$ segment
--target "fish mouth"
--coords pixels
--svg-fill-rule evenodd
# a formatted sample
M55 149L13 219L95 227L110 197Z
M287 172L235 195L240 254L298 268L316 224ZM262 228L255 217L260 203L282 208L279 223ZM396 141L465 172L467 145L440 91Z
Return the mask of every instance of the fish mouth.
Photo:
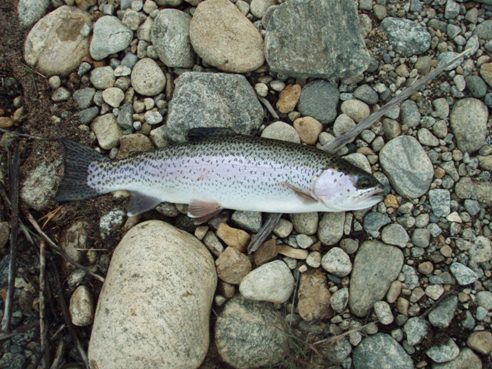
M384 196L384 189L382 188L375 188L369 191L364 195L364 199L369 200L376 202L379 202L383 200Z

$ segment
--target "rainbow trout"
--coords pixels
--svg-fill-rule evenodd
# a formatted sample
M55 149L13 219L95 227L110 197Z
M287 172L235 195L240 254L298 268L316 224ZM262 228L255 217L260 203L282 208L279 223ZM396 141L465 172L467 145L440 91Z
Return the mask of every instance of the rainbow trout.
M282 213L323 212L334 212L364 209L372 206L382 200L383 187L372 175L360 169L343 159L313 147L276 140L233 134L228 130L210 128L190 130L190 142L172 145L152 152L141 153L122 160L109 160L96 151L72 141L64 141L64 176L56 197L58 201L80 200L119 190L129 190L131 194L128 210L129 215L140 214L165 201L169 202L189 204L189 216L200 222L208 220L224 208L239 210Z

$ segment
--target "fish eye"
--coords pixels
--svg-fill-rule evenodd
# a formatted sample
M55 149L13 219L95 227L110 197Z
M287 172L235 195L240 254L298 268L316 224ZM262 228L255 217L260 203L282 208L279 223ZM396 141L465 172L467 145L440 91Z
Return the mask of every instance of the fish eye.
M371 187L374 185L374 181L368 176L367 176L364 175L359 177L356 183L356 187L359 189L366 189Z

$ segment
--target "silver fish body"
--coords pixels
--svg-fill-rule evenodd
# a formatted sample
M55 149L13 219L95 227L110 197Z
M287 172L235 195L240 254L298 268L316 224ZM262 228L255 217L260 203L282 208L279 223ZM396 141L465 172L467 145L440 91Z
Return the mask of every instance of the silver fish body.
M230 136L217 136L169 146L152 152L142 153L119 161L91 160L87 167L86 184L93 195L122 190L132 191L133 196L147 199L144 203L136 201L129 213L133 214L147 210L160 202L215 204L215 207L249 211L292 213L319 211L326 212L364 209L381 201L381 185L374 177L344 160L313 147L268 139L238 135Z

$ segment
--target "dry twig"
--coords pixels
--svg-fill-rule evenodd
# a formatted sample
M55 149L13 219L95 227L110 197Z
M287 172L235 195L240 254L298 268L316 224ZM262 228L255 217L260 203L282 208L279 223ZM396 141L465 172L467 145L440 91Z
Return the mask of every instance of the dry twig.
M49 348L48 333L46 321L45 304L45 294L46 282L45 278L46 262L46 254L45 241L41 240L39 245L40 251L40 261L39 284L39 314L40 336L40 346L42 354L41 363L41 369L47 369L49 365Z
M3 317L1 323L1 332L9 332L12 312L15 286L15 279L17 267L16 262L16 258L17 238L19 225L18 210L18 201L19 162L19 149L18 142L13 142L13 151L9 163L9 175L11 203L10 208L10 240L8 274L8 284Z

